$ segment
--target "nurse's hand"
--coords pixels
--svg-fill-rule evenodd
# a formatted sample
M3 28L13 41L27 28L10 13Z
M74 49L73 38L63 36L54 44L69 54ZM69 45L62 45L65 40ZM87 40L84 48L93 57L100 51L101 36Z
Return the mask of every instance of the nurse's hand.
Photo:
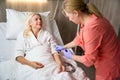
M69 49L64 49L63 52L64 52L64 56L69 59L71 59L71 58L73 54Z
M55 49L57 52L61 52L60 51L65 49L64 46L60 45L58 45Z

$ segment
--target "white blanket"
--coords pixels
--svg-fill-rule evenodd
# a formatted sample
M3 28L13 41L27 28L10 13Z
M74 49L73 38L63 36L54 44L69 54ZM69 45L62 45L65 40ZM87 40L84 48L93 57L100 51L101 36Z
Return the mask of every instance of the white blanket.
M18 72L18 65L21 65L15 61L14 60L9 60L10 61L2 62L0 63L0 80L17 80L17 74L16 73ZM72 74L74 77L78 79L72 79L72 80L89 80L85 75L84 71L80 68L76 66L74 66L75 69L75 72L72 73L71 72L67 73L65 72L65 73L61 73L61 74L53 74L52 72L51 75L53 75L52 78L51 78L52 80L59 80L59 79L61 80L71 80L71 79L68 79L69 77ZM42 73L46 71L49 71L46 74L51 71L48 70L53 69L48 67L48 68L47 67L45 71L42 72ZM33 76L33 75L28 75L31 78L31 76ZM64 79L60 79L60 77L64 78ZM50 80L50 79L46 79L46 80ZM36 73L37 73L37 70L36 70ZM36 74L36 77L38 74ZM49 76L47 75L46 77ZM23 75L22 73L21 75ZM33 80L35 80L35 78ZM44 80L43 78L42 80ZM58 79L59 76L59 79ZM68 76L66 77L66 76ZM51 64L52 65L52 64ZM50 65L49 65L50 66ZM70 68L70 67L69 67ZM38 71L39 71L39 70ZM57 71L57 70L56 70ZM32 74L32 73L31 73ZM34 73L35 74L35 73ZM20 75L19 75L20 76ZM26 75L27 76L27 75ZM35 75L34 75L35 76ZM45 75L44 76L45 76ZM25 79L24 80L25 80Z

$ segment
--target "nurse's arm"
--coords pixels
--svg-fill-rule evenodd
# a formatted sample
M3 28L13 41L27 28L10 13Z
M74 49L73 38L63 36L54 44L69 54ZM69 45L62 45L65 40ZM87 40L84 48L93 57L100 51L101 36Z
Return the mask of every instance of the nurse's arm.
M64 44L64 48L72 48L77 46L73 41L69 43L65 45Z

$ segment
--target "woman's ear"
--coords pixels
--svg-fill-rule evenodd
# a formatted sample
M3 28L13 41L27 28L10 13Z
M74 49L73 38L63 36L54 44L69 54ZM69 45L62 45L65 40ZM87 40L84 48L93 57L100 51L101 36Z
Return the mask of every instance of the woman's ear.
M79 16L79 12L75 10L73 12L74 16L78 17Z

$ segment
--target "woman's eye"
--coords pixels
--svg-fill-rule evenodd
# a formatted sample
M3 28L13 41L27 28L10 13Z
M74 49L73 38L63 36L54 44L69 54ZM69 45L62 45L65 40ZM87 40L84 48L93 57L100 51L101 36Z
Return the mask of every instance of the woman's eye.
M40 17L39 20L42 20Z

